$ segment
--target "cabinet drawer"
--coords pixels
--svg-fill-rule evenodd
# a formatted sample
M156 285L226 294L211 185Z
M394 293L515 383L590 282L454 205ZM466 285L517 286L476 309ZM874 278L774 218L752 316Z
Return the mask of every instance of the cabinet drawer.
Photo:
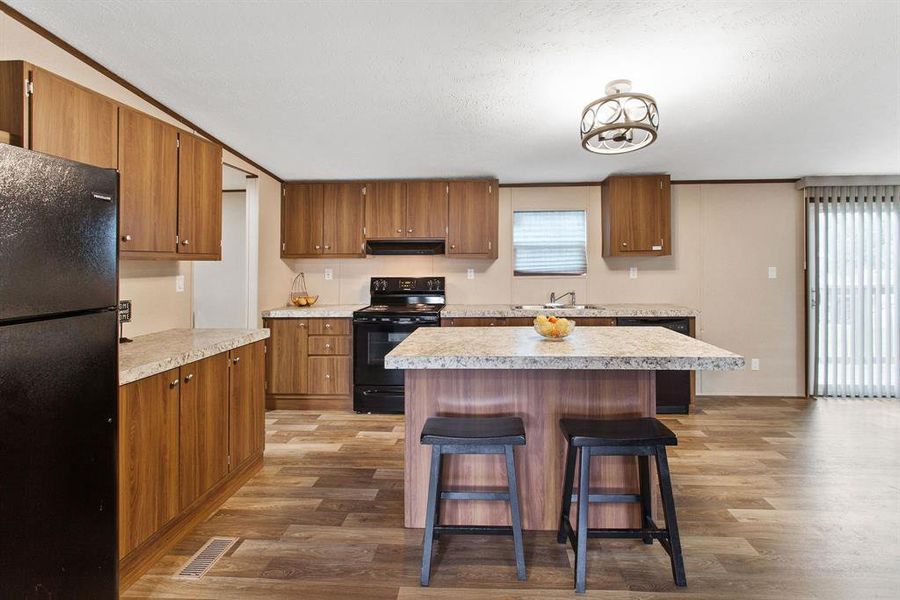
M309 319L309 335L350 335L350 319Z
M341 336L310 336L308 339L308 345L309 355L340 355L345 356L350 354L351 343L349 337Z
M309 361L309 393L320 395L345 395L350 393L350 376L351 368L350 357L338 357L310 356Z
M617 323L616 318L608 317L581 317L583 318L573 317L577 325L584 326L616 326Z

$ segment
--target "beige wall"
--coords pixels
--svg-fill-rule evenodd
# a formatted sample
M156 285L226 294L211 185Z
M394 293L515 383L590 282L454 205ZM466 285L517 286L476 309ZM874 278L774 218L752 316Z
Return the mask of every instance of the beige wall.
M676 185L672 187L673 255L669 257L604 259L601 254L600 187L500 188L500 255L497 261L478 261L425 256L348 259L283 260L279 258L279 218L277 205L266 207L261 218L260 306L265 308L284 305L294 273L304 271L311 293L321 294L320 303L366 303L369 276L410 276L443 275L447 278L447 295L450 303L525 303L546 301L550 292L575 290L580 302L603 303L632 302L668 302L699 308L698 337L760 361L761 370L700 374L698 388L700 394L745 395L803 395L802 230L802 200L792 184L742 184L738 185ZM589 218L588 273L583 277L514 277L512 265L512 212L529 209L585 209ZM778 279L768 279L768 266L777 267ZM638 267L638 279L629 279L629 267ZM334 270L334 280L323 279L326 267ZM467 280L466 269L475 268L476 279Z
M171 328L191 326L191 263L174 261L146 261L122 260L120 266L120 298L133 301L133 321L125 326L126 335L133 336ZM135 108L178 126L184 126L177 121L8 16L0 12L0 60L26 60ZM280 183L226 151L224 155L224 162L260 176L260 204L274 197L276 204L280 194ZM175 292L175 279L179 274L185 277L185 292Z

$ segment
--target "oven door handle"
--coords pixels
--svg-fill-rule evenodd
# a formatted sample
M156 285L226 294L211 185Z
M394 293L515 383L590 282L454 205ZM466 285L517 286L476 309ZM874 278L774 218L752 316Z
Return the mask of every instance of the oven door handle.
M400 393L387 391L377 390L363 390L361 395L368 396L387 396L394 397L401 396L404 394Z

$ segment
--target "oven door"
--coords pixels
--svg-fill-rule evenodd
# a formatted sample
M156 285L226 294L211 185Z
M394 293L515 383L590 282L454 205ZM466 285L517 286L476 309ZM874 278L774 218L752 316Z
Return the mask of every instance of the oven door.
M404 386L404 371L396 369L384 369L384 357L417 328L428 325L418 324L383 323L354 323L354 386Z

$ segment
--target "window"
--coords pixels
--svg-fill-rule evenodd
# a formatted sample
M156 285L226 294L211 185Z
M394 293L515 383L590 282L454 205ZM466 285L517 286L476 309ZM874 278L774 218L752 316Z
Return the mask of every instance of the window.
M562 276L578 276L586 274L586 213L582 210L570 211L515 211L513 222L514 274L520 276L553 275Z

